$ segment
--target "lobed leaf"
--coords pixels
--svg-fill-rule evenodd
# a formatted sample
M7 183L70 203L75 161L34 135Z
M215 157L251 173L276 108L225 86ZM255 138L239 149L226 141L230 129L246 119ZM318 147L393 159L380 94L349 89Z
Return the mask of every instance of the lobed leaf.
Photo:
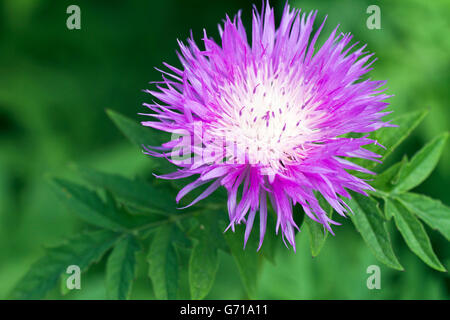
M215 242L211 238L211 229L212 223L208 224L200 224L200 235L192 250L189 261L189 280L191 296L192 299L196 300L205 298L211 289L214 283L219 264L218 248Z
M432 228L442 233L447 240L450 240L450 207L443 205L441 201L433 199L424 195L413 193L403 193L396 197L407 209L416 215Z
M355 213L351 216L356 228L360 233L362 237L377 258L379 260L390 267L399 270L403 270L403 269L394 253L385 221L375 199L351 192L352 197L349 201L350 206Z
M68 266L77 265L82 271L86 271L91 264L99 261L104 254L113 246L120 236L120 234L107 230L101 230L87 233L83 233L71 238L60 245L46 250L46 255L33 264L23 278L17 284L11 294L11 299L39 299L44 298L49 291L57 285L58 281L66 271Z
M153 209L159 212L166 213L176 211L176 207L175 198L168 193L144 181L138 180L133 180L119 175L104 173L90 168L77 166L76 169L79 174L88 182L94 186L103 188L110 191L119 199L125 203L140 208L149 209Z
M96 226L116 231L123 231L142 226L143 225L157 222L162 220L166 217L154 215L150 216L134 215L130 214L116 204L115 200L110 192L106 192L106 203L101 199L96 192L90 190L83 186L63 179L54 179L53 184L55 191L66 204L70 210L83 220Z
M152 280L154 293L157 299L167 299L171 300L177 298L178 284L179 277L178 270L178 258L172 242L172 235L175 231L175 226L171 224L160 226L156 232L152 241L147 259L149 264L149 276Z
M99 227L117 231L125 228L119 221L119 218L115 209L105 204L96 192L90 190L78 184L62 179L53 179L53 183L54 189L59 197L61 198L70 210L83 220L89 223Z
M407 191L417 186L425 180L431 173L437 164L448 137L448 132L440 135L431 141L415 154L413 158L403 168L400 173L397 185L394 187L393 192L399 193L402 192Z
M391 211L397 227L402 235L409 248L422 260L431 267L439 271L446 271L445 269L436 256L433 250L427 234L423 226L417 218L406 208L402 204L395 200L391 200L387 199L386 204L387 210Z
M136 269L136 253L141 250L141 246L135 237L129 234L118 241L108 259L106 267L106 291L108 299L129 299L131 293L132 283L135 277Z

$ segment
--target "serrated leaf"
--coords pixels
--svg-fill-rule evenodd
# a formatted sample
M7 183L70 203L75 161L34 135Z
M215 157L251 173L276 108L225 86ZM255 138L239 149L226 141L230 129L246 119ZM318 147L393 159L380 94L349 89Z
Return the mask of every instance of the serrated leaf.
M305 223L307 226L309 236L310 244L310 248L312 256L315 257L319 254L324 245L329 233L322 224L318 223L307 217L305 217ZM321 196L319 198L319 203L322 208L326 212L328 217L330 218L332 217L333 209L329 203Z
M394 253L385 221L376 201L369 197L364 196L354 192L351 192L352 199L348 202L354 213L351 217L357 229L366 243L372 251L377 259L392 268L399 270L403 270L403 269Z
M444 133L435 138L426 145L414 155L414 156L402 170L397 183L393 190L396 193L407 191L417 186L425 180L431 173L437 164L448 137L448 133Z
M189 279L191 298L196 300L205 298L213 286L219 265L219 259L217 249L211 242L205 241L200 241L193 249L191 254L189 266Z
M143 145L157 145L163 142L161 138L162 136L161 132L151 128L143 126L137 121L131 119L115 111L111 110L106 110L107 114L116 125L129 140L135 144L140 147Z
M97 170L84 167L77 166L76 169L79 174L88 182L94 186L104 188L110 191L119 199L125 203L137 207L147 209L154 209L165 214L176 211L176 204L174 196L144 181L138 180L133 180L119 175L104 173Z
M63 200L69 209L82 219L87 222L96 226L117 231L124 228L121 224L117 222L117 214L114 208L107 206L96 193L78 184L62 179L53 179L53 183L54 189L59 197Z
M106 267L106 291L108 299L129 299L131 293L132 283L135 277L136 267L136 253L142 249L136 238L131 235L126 235L119 241L118 241L110 255L109 255Z
M58 281L66 271L68 266L73 265L77 265L82 271L86 271L91 264L99 261L106 251L110 249L119 238L120 234L106 230L103 230L86 233L84 233L71 238L62 244L58 246L46 249L46 255L34 263L26 274L17 284L11 294L11 299L39 299L44 298L49 291L57 285Z
M184 300L190 300L191 298L189 280L189 260L191 255L192 249L191 243L189 240L189 247L178 241L173 242L173 243L178 259L178 272L179 272L178 276L179 280L178 282L177 299Z
M171 300L177 298L178 284L179 277L178 272L178 258L172 243L172 233L175 232L175 227L172 225L164 225L159 227L152 241L147 259L149 264L149 276L152 280L154 293L157 299L167 299Z
M241 225L237 225L234 234L231 230L229 230L223 234L240 273L241 279L248 296L251 299L255 299L257 286L258 264L258 255L257 251L258 241L254 236L256 233L252 232L246 246L245 251L243 247L244 241L245 226Z
M423 226L417 218L406 208L402 204L395 200L391 200L387 199L386 204L387 210L391 211L398 229L402 235L409 248L422 260L431 267L439 271L446 271L435 254L432 248L431 243Z
M442 233L447 240L450 240L450 208L439 201L420 194L410 193L404 193L397 196L396 197L402 204L426 223L432 228Z
M189 261L189 281L191 296L192 300L196 300L205 298L211 289L214 282L219 265L218 244L216 238L215 222L212 218L212 214L207 214L200 217L202 218L198 227L195 233L197 240L193 247Z
M163 220L165 216L156 216L158 215L148 216L132 215L128 213L122 208L117 206L115 200L109 192L106 192L106 202L101 199L96 192L90 190L83 186L63 179L53 179L53 185L56 192L72 212L73 211L79 217L89 223L104 228L116 231L121 231L141 226L145 224L154 223Z

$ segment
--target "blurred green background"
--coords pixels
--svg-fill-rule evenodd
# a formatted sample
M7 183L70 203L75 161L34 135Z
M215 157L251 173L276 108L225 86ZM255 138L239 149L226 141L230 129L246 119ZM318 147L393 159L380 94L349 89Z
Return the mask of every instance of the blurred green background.
M204 27L212 37L218 38L217 25L227 14L233 15L241 8L246 26L250 31L251 1L228 0L224 1L176 0L154 1L91 1L1 0L0 8L0 298L5 298L8 292L36 258L42 255L44 246L57 243L67 236L78 232L85 227L56 198L48 182L47 175L76 178L70 169L70 163L81 163L106 171L147 178L151 176L150 161L124 138L104 113L105 108L111 108L138 120L137 112L143 112L142 103L151 100L142 90L149 87L148 81L161 79L154 67L161 67L163 61L179 66L176 56L176 39L185 40L192 29L195 39L200 39ZM340 23L340 31L353 33L356 40L367 45L379 57L370 76L375 79L387 79L392 109L397 113L426 108L430 111L426 119L388 162L398 160L404 152L411 156L418 148L435 135L449 128L450 41L449 32L450 2L445 0L423 1L416 0L388 1L345 0L333 1L302 0L290 1L291 5L307 10L318 9L320 19L329 14L324 36ZM411 253L397 232L393 232L394 247L405 269L404 273L391 270L377 262L348 219L342 226L334 228L337 237L330 237L319 257L311 259L306 232L299 233L297 254L287 249L279 250L276 265L265 264L260 275L259 297L263 299L448 299L450 295L450 279L447 273L439 273L429 268ZM209 297L214 299L245 298L237 270L230 257L223 255L216 283ZM450 151L447 147L437 169L417 191L439 199L449 206L450 166ZM104 282L104 264L103 260L82 278L82 290L62 296L56 288L49 297L71 299L100 299L105 297ZM153 298L151 284L143 266L133 288L132 298ZM444 238L428 229L436 252L446 267L450 269L450 248ZM373 264L380 265L382 271L381 290L368 290L366 286L366 268ZM66 9L72 3L81 7L81 30L67 30L66 25ZM381 30L369 30L366 26L366 7L376 3L381 9ZM272 1L279 18L285 1Z

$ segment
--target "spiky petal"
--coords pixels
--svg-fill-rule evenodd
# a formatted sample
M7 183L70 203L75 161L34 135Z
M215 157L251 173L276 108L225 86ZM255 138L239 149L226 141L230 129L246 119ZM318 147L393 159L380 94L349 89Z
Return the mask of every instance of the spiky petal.
M342 136L350 132L367 133L391 124L381 121L388 96L381 90L386 82L361 79L370 69L372 55L364 51L364 46L354 51L355 44L350 45L352 35L339 33L336 28L320 48L315 49L317 39L326 19L317 31L313 33L313 24L318 12L302 13L286 5L279 27L275 28L274 11L267 3L260 13L254 9L250 43L239 12L232 21L228 16L220 28L221 45L217 43L204 32L203 40L204 50L199 48L192 37L184 44L179 41L182 70L166 64L169 71L163 73L163 81L158 84L156 91L149 91L160 103L145 104L153 113L154 120L143 122L143 125L173 133L173 139L157 148L145 148L147 154L166 158L179 166L179 170L161 178L176 179L199 174L198 178L180 191L177 201L189 192L205 184L210 184L190 205L207 197L221 185L228 191L228 208L230 227L234 230L235 224L246 223L245 243L249 237L257 213L259 212L261 247L266 229L268 200L277 214L276 232L281 228L282 236L295 248L293 206L300 205L308 217L321 224L331 232L330 224L338 224L329 218L319 204L315 194L320 193L340 215L345 216L349 209L341 197L351 198L347 189L364 194L372 188L367 182L346 171L353 170L367 173L371 172L350 162L347 158L363 158L377 161L378 155L362 147L377 142L365 136L351 139ZM174 148L193 155L188 160L168 159Z

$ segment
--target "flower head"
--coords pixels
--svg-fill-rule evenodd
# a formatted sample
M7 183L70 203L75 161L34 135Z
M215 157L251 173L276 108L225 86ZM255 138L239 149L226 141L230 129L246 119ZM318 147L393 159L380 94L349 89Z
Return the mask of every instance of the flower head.
M302 13L286 5L278 29L275 25L273 9L267 4L260 14L254 9L250 42L239 13L231 20L228 16L220 28L221 45L208 37L204 30L203 49L199 48L192 37L184 44L179 41L182 70L165 63L170 72L163 71L163 81L159 82L156 91L147 91L160 101L145 105L152 110L153 121L144 121L143 125L173 133L173 139L159 147L145 147L146 153L153 156L164 157L181 168L160 178L177 179L199 174L197 179L182 189L177 196L177 201L193 189L209 183L205 190L190 205L207 197L219 187L224 186L228 192L228 210L231 228L242 222L246 223L245 243L249 236L257 213L259 213L261 247L266 229L268 198L277 216L276 232L281 229L282 235L295 249L294 228L298 228L293 217L293 205L300 205L308 217L321 224L332 233L330 224L338 224L328 217L314 194L319 192L339 214L344 216L350 209L341 197L350 197L348 190L366 194L364 190L372 189L366 181L351 174L347 170L373 173L343 158L377 159L379 155L361 147L377 142L365 136L360 138L342 137L349 132L370 132L391 124L381 121L388 103L383 101L389 97L381 92L385 82L361 79L370 69L372 54L363 51L365 46L353 51L356 44L349 46L352 35L339 33L336 28L320 48L314 49L317 39L326 19L317 31L313 32L313 23L318 12ZM183 159L167 158L175 149Z

